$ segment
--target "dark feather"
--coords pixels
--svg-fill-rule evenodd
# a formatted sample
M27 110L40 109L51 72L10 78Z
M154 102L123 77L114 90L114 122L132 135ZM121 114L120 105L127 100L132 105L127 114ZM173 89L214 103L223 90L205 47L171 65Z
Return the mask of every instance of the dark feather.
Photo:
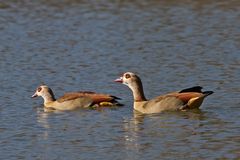
M214 93L213 91L205 91L202 93L206 96L210 95Z
M181 90L179 93L190 92L195 92L202 93L201 89L203 88L200 86L195 86L193 87Z

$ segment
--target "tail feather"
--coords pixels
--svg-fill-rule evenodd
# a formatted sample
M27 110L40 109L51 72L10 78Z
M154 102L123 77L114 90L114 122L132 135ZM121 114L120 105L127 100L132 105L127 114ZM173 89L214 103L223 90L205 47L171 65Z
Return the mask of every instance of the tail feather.
M213 91L205 91L202 93L206 96L205 97L214 93Z
M120 100L122 99L116 96L113 96L111 95L112 98L119 100Z
M202 87L200 86L195 86L193 87L184 89L179 92L179 93L190 92L197 92L201 93L202 91L201 92Z

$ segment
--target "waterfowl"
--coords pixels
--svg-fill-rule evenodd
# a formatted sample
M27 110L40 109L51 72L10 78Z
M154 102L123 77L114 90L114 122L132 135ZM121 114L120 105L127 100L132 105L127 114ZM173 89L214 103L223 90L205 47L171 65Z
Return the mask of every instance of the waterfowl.
M144 94L143 87L141 80L137 75L131 72L127 72L122 75L122 76L115 80L115 82L118 82L126 85L132 90L134 101L134 109L140 112L148 114L149 113L159 113L163 111L180 110L185 110L190 109L199 108L203 101L205 97L212 94L214 92L212 91L206 91L202 92L202 87L200 86L196 86L179 91L165 94L166 95L161 95L157 97L150 100L146 99Z
M79 108L85 108L95 106L93 107L109 106L122 105L116 101L118 100L116 99L121 99L119 98L108 94L104 94L92 92L72 92L66 93L61 97L59 99L55 99L53 92L49 87L45 85L42 85L37 88L35 93L32 96L32 98L40 96L44 99L44 107L51 109L64 111L65 110L73 110Z

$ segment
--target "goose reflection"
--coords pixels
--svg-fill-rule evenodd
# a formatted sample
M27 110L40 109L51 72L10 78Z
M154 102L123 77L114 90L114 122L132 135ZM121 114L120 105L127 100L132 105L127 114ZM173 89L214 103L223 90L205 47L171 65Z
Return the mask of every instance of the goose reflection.
M137 111L133 111L133 116L128 119L124 119L123 127L124 131L124 144L126 149L129 153L129 158L131 158L130 156L135 156L135 158L142 158L135 155L131 154L131 152L136 153L140 153L150 147L155 145L166 144L166 140L167 141L173 138L170 136L176 137L187 136L183 134L192 135L196 127L200 127L199 121L205 119L204 111L203 113L200 109L194 110L182 112L165 112L157 114L143 114ZM188 125L190 126L186 126L186 121L192 122L193 123ZM156 141L149 141L150 136L152 139L154 136ZM184 121L183 123L176 121ZM157 141L160 144L156 144Z
M124 119L123 124L123 145L128 153L128 154L125 155L124 159L138 159L142 157L140 156L144 149L149 146L150 143L146 141L143 140L145 136L144 135L144 119L145 115L139 112L135 111L133 111L133 116L129 117ZM138 153L140 154L135 154Z
M44 128L44 130L40 136L45 140L49 138L49 134L48 132L49 128L51 128L48 121L49 111L45 111L42 107L38 107L37 110L37 121L40 125L40 126Z

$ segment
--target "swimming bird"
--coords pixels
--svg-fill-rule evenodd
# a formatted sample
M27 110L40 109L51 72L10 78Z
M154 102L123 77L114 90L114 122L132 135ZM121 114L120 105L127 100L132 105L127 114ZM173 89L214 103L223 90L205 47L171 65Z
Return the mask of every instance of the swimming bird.
M200 86L196 86L179 91L165 94L149 100L147 100L144 94L143 86L140 77L135 74L131 72L127 72L122 75L122 76L115 80L115 82L118 82L126 85L132 90L134 101L134 106L133 104L134 109L142 113L159 113L163 111L180 110L185 110L190 109L199 108L203 101L205 97L212 94L214 92L212 91L206 91L202 92L202 87Z
M61 97L59 99L55 99L53 92L49 87L45 85L38 86L35 92L32 96L32 98L40 96L44 99L44 107L51 109L63 111L68 110L73 110L78 108L82 108L93 107L93 106L98 107L107 106L111 106L122 105L116 101L119 99L121 99L120 98L107 94L98 93L85 91L83 92L70 92L66 93Z

